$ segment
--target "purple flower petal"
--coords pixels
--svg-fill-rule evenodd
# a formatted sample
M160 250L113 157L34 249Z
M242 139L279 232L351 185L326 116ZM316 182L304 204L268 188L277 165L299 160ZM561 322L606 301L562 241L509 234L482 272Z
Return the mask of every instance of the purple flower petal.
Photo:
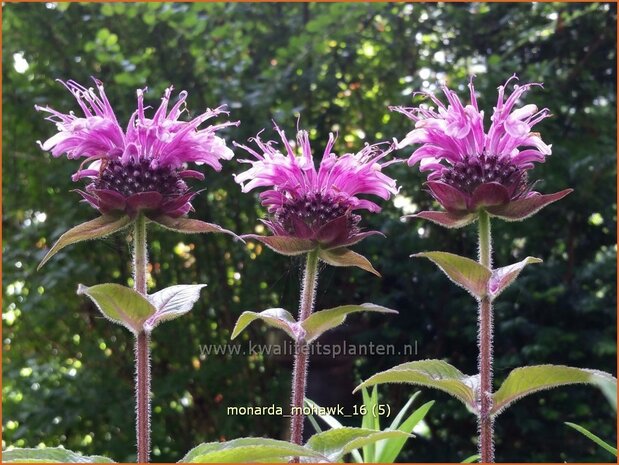
M164 201L161 206L161 209L167 211L172 211L176 210L180 208L184 208L198 193L196 192L189 192L180 196Z
M416 214L405 216L401 218L420 218L432 221L434 223L447 228L461 228L473 222L477 219L477 213L457 212L425 211L423 211Z
M314 239L315 234L309 226L300 218L295 216L291 218L292 227L294 232L290 235L302 239ZM289 234L284 233L284 235L289 235Z
M155 210L159 208L161 204L163 197L159 192L150 191L152 192L143 192L134 194L129 196L126 200L128 209L134 212L137 212L141 210Z
M343 215L333 220L332 220L321 227L316 234L316 240L325 248L330 248L340 243L344 243L349 236L349 230L348 226L349 220L349 215Z
M124 210L126 205L126 198L119 193L111 190L101 189L90 189L88 192L95 196L99 199L99 208L107 210Z
M512 201L505 205L490 207L486 209L490 214L506 221L517 221L525 219L531 216L548 205L561 199L571 193L574 189L566 189L556 193L543 195L539 194L526 198Z
M206 176L202 173L198 171L194 170L184 170L180 172L179 171L179 176L183 178L191 178L200 180L204 180Z
M476 210L479 208L489 207L507 204L510 200L510 196L507 189L501 184L494 182L480 184L473 192L471 199L470 210Z
M181 217L185 215L191 211L193 211L192 205L190 203L186 203L186 204L174 210L164 209L166 208L160 208L161 213L168 216L172 218L177 218Z
M259 133L253 140L258 148L235 144L252 155L249 159L239 161L251 165L245 172L235 175L235 181L241 185L243 193L258 188L267 188L260 195L261 204L266 207L270 215L269 228L277 235L287 235L299 238L316 240L324 247L331 247L335 244L343 243L359 233L360 215L353 212L361 210L380 211L380 207L371 200L359 196L376 196L386 200L399 191L395 181L381 170L392 162L382 160L393 150L393 143L383 149L379 144L367 146L357 153L348 153L338 156L332 152L336 137L331 133L318 167L311 149L308 131L298 130L295 148L280 127L274 126L282 142L281 147L277 147L274 142L262 140Z
M161 211L174 215L182 215L191 210L190 200L194 194L183 197L188 188L183 179L189 178L204 180L204 174L186 167L190 163L206 164L218 171L222 168L220 161L232 158L233 153L216 134L221 129L238 123L223 123L200 128L205 121L226 112L223 107L209 110L186 122L180 119L186 109L187 92L182 91L172 108L168 109L172 96L172 87L166 89L160 105L150 118L145 115L149 107L144 105L144 90L137 90L137 106L124 130L118 121L101 82L95 79L96 91L87 88L73 81L61 82L74 96L83 115L79 116L71 112L65 114L48 107L35 106L36 110L48 113L47 119L56 125L57 133L39 145L56 157L65 155L70 159L87 158L73 176L74 181L89 177L92 183L80 195L94 207L104 212L127 209L130 215L142 209L154 210L161 207ZM129 200L124 199L130 193Z
M463 211L467 209L467 200L464 194L457 189L445 183L438 181L428 181L426 184L434 197L447 211Z
M96 209L99 209L100 205L99 199L95 196L88 193L79 189L74 189L73 192L76 192L82 196L84 201L85 201L90 204L90 205Z

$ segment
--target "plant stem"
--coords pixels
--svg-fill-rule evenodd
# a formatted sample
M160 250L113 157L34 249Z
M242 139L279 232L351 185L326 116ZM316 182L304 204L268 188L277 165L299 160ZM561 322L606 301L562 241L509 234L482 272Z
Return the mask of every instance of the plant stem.
M136 395L136 425L137 447L137 463L145 463L149 462L150 444L150 367L149 334L143 330L136 334L135 349L136 377L135 389ZM146 277L147 273L147 249L145 217L140 213L135 221L134 236L133 264L134 278L134 289L142 295L147 295Z
M309 358L309 347L305 341L301 340L296 342L295 347L295 354L292 385L292 400L291 404L292 410L290 436L291 434L291 442L298 444L302 444L303 434L303 426L305 417L302 412L306 389L307 373ZM310 316L313 311L315 297L316 293L318 272L318 251L314 250L307 254L300 301L299 317L298 321L301 323ZM291 461L297 463L300 459L297 457Z
M485 296L479 303L479 331L478 335L479 357L478 361L480 377L480 411L478 419L479 433L479 451L482 463L494 463L493 419L490 414L492 407L492 379L493 351L492 345L493 335L493 321L492 307L489 297ZM492 252L490 219L487 212L482 209L479 213L478 233L479 247L479 263L491 269L492 264L491 256Z

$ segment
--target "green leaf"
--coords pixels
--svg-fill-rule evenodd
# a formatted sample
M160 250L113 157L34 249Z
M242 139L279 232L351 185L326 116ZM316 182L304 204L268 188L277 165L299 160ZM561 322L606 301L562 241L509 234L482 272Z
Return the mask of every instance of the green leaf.
M312 314L304 321L300 324L306 333L305 338L307 342L312 342L325 332L338 326L345 322L347 315L359 312L372 312L398 314L397 311L377 305L369 303L365 303L360 305L347 305L325 310L319 311Z
M195 303L199 299L201 289L207 286L205 284L199 284L195 285L177 285L166 288L148 296L148 299L156 309L156 313L149 318L145 324L145 328L149 331L153 329L159 323L177 318L190 311Z
M514 402L527 395L543 390L565 385L576 384L592 384L597 385L613 381L616 391L616 378L609 374L601 371L557 365L540 365L517 368L511 372L498 390L493 394L493 407L490 414L497 415Z
M329 250L319 249L319 258L327 264L338 267L347 267L354 266L374 274L379 277L381 277L380 273L374 268L369 260L363 256L344 247Z
M377 444L376 463L394 463L408 439L409 438L393 438L382 441ZM429 401L421 406L412 413L397 429L406 433L411 434L418 423L422 421L435 402L436 401ZM405 406L402 411L404 411L409 407ZM410 405L410 401L406 405Z
M257 319L260 319L269 325L283 330L292 338L295 340L300 336L300 328L292 315L287 311L281 308L270 308L259 313L255 312L247 311L242 314L237 321L232 333L231 339L235 339L247 326Z
M403 216L402 219L415 218L419 218L428 220L434 223L449 229L454 229L461 228L473 222L477 219L477 213L437 211L423 211L416 214Z
M364 387L387 383L405 383L434 388L444 391L460 400L473 412L478 412L475 400L478 381L478 376L467 376L451 365L441 360L423 360L402 364L385 371L375 374L355 388L354 392Z
M598 386L602 391L607 400L614 410L617 411L617 384L616 379L612 378L613 379L601 380Z
M326 409L324 409L319 405L311 400L306 398L305 401L305 405L311 408L319 418L323 420L330 428L334 429L339 428L343 428L343 425L334 417L326 412ZM314 427L317 433L322 433L323 431L318 424L314 418L314 417L311 413L308 418ZM362 457L357 450L350 452L356 463L365 463ZM323 411L326 413L319 413Z
M409 437L411 436L401 431L378 431L361 428L344 427L330 430L313 435L307 442L306 447L311 449L325 456L329 461L336 462L340 460L344 455L362 447L367 444L371 444L383 439L387 439L397 437Z
M144 324L149 318L155 314L156 310L155 306L148 301L147 298L130 288L118 284L110 283L89 287L79 284L77 292L78 295L86 295L92 300L103 315L110 320L124 326L136 334L144 329Z
M306 398L304 403L313 410L312 411L328 425L332 428L341 428L344 426L336 419L331 415L327 413L319 413L322 411L327 411L319 405L313 401Z
M404 417L412 405L415 400L421 393L421 391L417 391L411 396L407 402L401 409L396 416L389 427L389 429L394 429L392 430L398 429L404 418Z
M433 262L456 284L462 287L478 299L485 297L487 293L488 284L492 274L490 269L471 259L454 254L443 252L425 252L412 255L412 257L422 257L427 258Z
M362 428L371 430L380 431L380 424L378 416L375 415L378 402L378 397L377 386L374 386L370 395L366 388L362 389L363 404L365 407L365 411L362 418ZM363 447L363 454L364 462L369 463L376 462L374 443L369 443Z
M463 460L461 463L471 463L478 462L480 459L481 458L479 454L474 454Z
M294 256L304 254L312 251L317 248L317 244L310 240L294 238L295 237L279 236L266 236L249 234L247 235L243 235L243 238L260 241L274 251L283 255L290 256Z
M116 463L107 457L99 456L85 456L63 448L57 447L53 448L18 448L2 451L2 462L5 463Z
M576 430L601 447L616 457L617 457L617 448L613 447L609 444L600 438L583 427L579 425L569 422L565 422L565 424Z
M541 259L533 257L527 257L523 260L514 264L492 270L492 274L488 284L488 288L491 298L494 299L516 279L525 266L536 263L542 263Z
M149 216L150 220L166 229L186 234L203 233L223 233L228 234L244 243L244 240L231 231L228 230L216 224L208 223L200 220L183 217L175 218L163 215L158 216Z
M133 220L126 215L122 216L114 215L103 215L95 219L76 226L63 234L55 243L38 265L37 270L40 270L43 265L60 250L69 245L86 240L102 238L121 230L130 224Z
M225 442L215 442L202 444L189 451L179 463L231 463L266 462L287 459L293 457L309 457L323 459L322 455L308 448L285 441L263 438L241 438Z

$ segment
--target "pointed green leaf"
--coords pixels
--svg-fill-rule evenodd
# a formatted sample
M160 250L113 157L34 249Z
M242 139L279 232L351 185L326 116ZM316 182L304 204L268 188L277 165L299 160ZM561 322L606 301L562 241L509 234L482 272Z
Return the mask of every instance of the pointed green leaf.
M404 417L412 405L415 400L421 393L421 391L417 391L411 396L407 402L401 409L396 416L388 428L393 430L398 429L404 418Z
M560 386L574 384L590 384L599 385L603 383L612 382L616 388L616 378L609 374L601 371L557 365L540 365L517 368L511 372L498 390L493 394L493 407L490 413L496 416L514 402L527 395L544 390Z
M244 242L243 239L238 236L233 232L226 229L216 224L208 223L200 220L183 217L175 218L163 215L158 216L149 216L149 219L159 225L166 229L186 234L203 233L223 233L228 234L241 241Z
M493 300L516 279L525 266L536 263L542 263L541 259L533 257L526 257L525 259L517 263L507 266L492 270L492 274L488 286L491 297Z
M405 383L434 388L444 391L460 400L473 412L477 412L476 399L476 391L478 383L478 376L467 376L451 365L441 360L423 360L402 364L385 371L375 374L355 388L355 392L361 388L386 383Z
M115 215L103 215L95 219L76 226L63 234L55 243L38 265L37 271L52 257L63 248L69 245L86 240L102 238L119 231L129 225L133 221L126 215L121 216Z
M343 425L338 420L327 412L327 409L323 408L316 403L309 399L305 398L305 405L308 407L332 429L343 428ZM313 414L309 414L308 419L315 429L316 433L322 433L323 431ZM357 450L351 452L355 463L364 463L364 460Z
M305 398L305 404L312 409L313 412L315 412L315 415L322 419L326 424L332 428L342 428L343 426L336 418L326 412L326 410L312 400ZM323 411L326 413L321 413Z
M316 249L317 245L312 240L301 239L285 236L266 236L250 234L246 235L242 235L244 239L256 240L261 242L276 252L288 256L295 256L310 252Z
M159 323L177 318L190 311L195 303L199 299L201 289L207 284L198 284L196 285L177 285L166 288L148 296L148 299L156 309L156 313L149 318L145 325L146 329L150 331Z
M461 463L471 463L478 462L480 459L480 455L478 454L474 454L463 460Z
M269 325L283 330L292 338L296 340L298 336L302 335L299 326L292 315L287 311L281 308L271 308L259 313L255 312L247 311L242 314L237 321L232 334L231 339L235 339L247 326L257 319L260 319Z
M617 449L583 427L579 425L569 422L565 422L565 424L576 430L601 447L616 457L617 457Z
M471 259L454 254L443 252L424 252L412 255L412 257L422 257L427 258L433 262L456 284L462 287L478 299L482 299L487 293L488 283L491 277L491 271L486 267Z
M2 451L2 462L5 463L115 463L109 458L101 456L85 456L63 448L57 447L53 448L18 448Z
M366 445L383 439L387 439L395 437L409 437L411 436L401 431L377 431L368 429L344 427L330 430L313 435L307 442L306 447L315 451L326 457L329 461L336 462L340 460L342 456Z
M134 290L118 284L110 283L89 287L79 284L77 292L78 295L86 295L92 300L103 315L110 320L124 326L136 334L144 329L144 324L156 311L155 307L143 296Z
M317 339L321 334L342 324L343 324L348 314L360 312L372 312L398 314L397 311L377 305L369 303L365 303L360 305L347 305L316 312L310 315L301 325L306 332L306 341L311 342Z
M614 411L617 411L617 384L616 379L613 378L605 380L600 380L598 386L601 390L609 403L612 407Z
M266 462L285 460L294 457L309 457L320 460L324 459L322 455L308 448L285 441L263 438L242 438L224 442L214 442L201 444L189 451L179 463L233 463Z
M393 438L379 442L377 444L376 463L394 463L408 439L409 438ZM422 421L435 402L433 401L429 401L414 411L397 429L406 433L411 434L418 423Z
M374 386L369 394L366 388L362 389L363 406L366 408L362 418L362 428L371 430L380 431L380 427L379 418L376 414L376 407L378 403L378 397L377 386ZM365 445L362 450L364 461L372 463L376 462L374 442Z
M319 250L319 258L327 264L338 267L347 267L354 266L374 274L379 277L381 277L380 273L374 268L369 260L363 256L344 247L326 250L322 249Z

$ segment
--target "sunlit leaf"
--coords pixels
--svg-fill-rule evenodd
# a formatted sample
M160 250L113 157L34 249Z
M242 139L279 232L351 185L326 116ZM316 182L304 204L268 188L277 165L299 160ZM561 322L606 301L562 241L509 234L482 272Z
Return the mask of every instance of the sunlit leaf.
M304 254L316 249L317 245L313 241L284 236L266 236L250 234L242 236L246 239L261 241L271 249L283 255L292 256Z
M216 224L208 223L200 220L184 217L174 218L163 215L161 216L149 217L150 220L163 227L166 229L186 234L203 233L223 233L228 234L241 241L244 241L234 233Z
M471 259L454 254L445 252L424 252L415 254L412 257L422 257L427 258L433 262L456 284L462 287L478 299L482 299L487 293L488 283L491 277L491 271L486 267Z
M270 326L281 329L296 341L298 336L302 336L303 332L300 327L296 322L293 316L287 311L281 308L271 308L258 313L256 312L247 311L242 314L237 321L232 333L231 339L235 339L249 324L258 319L262 320Z
M124 326L134 333L138 333L144 329L144 324L149 318L155 314L156 310L155 306L148 301L147 298L130 288L118 284L110 283L87 287L80 284L77 291L78 295L86 295L92 300L103 315L110 320L116 323Z
M156 313L149 318L145 325L149 331L161 322L171 320L179 317L190 311L195 303L199 299L201 290L207 284L198 284L196 285L177 285L166 288L148 296L148 300L153 304L156 309Z
M375 374L355 388L355 392L364 387L388 383L405 383L434 388L444 391L462 401L471 411L476 412L477 408L475 400L478 383L478 376L467 376L451 365L441 360L423 360L402 364L385 371Z
M37 270L39 270L49 259L66 246L82 241L102 238L119 231L128 226L133 220L126 215L121 216L115 215L103 215L95 219L76 226L63 234L55 243L38 265Z
M541 259L533 257L528 257L523 260L514 264L492 270L492 275L489 281L488 288L490 294L493 300L516 279L525 266L536 263L542 263Z
M322 249L319 250L319 258L327 264L338 267L345 267L354 266L374 274L380 277L380 273L374 268L369 260L364 256L344 247L340 248L326 250Z
M306 333L305 338L307 342L314 341L325 332L338 326L344 323L349 314L361 312L372 312L397 314L397 311L377 305L369 303L365 303L360 305L347 305L325 310L318 311L312 314L304 321L301 324Z
M107 457L99 456L85 456L75 452L59 447L53 448L18 448L2 451L2 462L5 463L116 463Z
M499 389L493 394L493 407L491 413L497 415L514 402L529 394L565 385L576 384L588 384L599 385L600 383L613 382L616 390L616 378L609 374L601 371L557 365L541 365L516 368L510 373Z
M339 461L344 455L362 447L368 444L372 444L380 440L398 437L403 437L407 438L411 436L401 431L379 431L361 428L342 427L342 428L333 429L313 435L307 442L306 447L311 449L326 457L330 461Z
M179 463L232 463L265 462L285 460L294 457L309 457L320 460L324 457L317 452L305 447L285 441L263 438L242 438L224 442L214 442L201 444L187 453Z

